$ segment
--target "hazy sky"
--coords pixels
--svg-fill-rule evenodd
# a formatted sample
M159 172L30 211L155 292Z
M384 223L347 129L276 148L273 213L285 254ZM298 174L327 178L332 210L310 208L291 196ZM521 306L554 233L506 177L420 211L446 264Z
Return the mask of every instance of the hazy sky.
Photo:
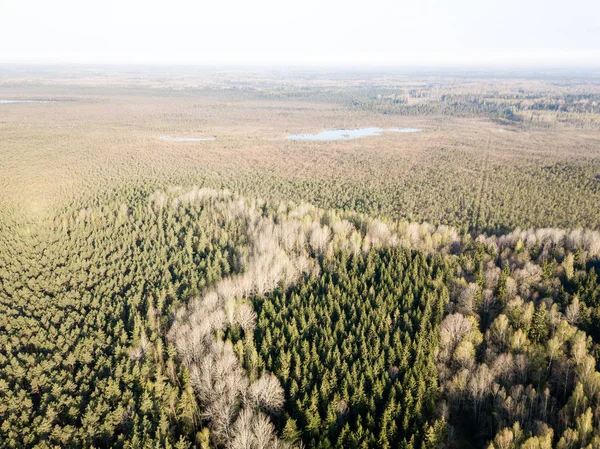
M0 62L171 63L192 64L233 63L244 64L358 64L423 65L516 63L521 64L581 64L600 65L600 0L331 0L162 0L0 0Z

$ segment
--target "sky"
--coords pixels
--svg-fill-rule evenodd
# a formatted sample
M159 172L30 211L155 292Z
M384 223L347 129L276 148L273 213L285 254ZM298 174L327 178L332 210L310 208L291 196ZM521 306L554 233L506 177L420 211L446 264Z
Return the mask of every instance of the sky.
M0 0L0 63L201 64L350 65L430 66L459 65L585 65L600 66L600 0L303 0L101 0Z

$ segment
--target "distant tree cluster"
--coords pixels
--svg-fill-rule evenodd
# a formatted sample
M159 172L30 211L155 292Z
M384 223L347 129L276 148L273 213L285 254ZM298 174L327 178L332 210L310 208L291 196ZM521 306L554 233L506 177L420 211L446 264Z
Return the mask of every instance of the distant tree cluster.
M419 115L470 116L483 116L515 123L526 121L533 124L539 112L554 114L554 123L562 115L571 122L578 122L579 126L598 126L598 121L592 117L600 115L600 94L588 92L574 93L565 93L530 91L523 90L508 94L502 94L495 90L483 93L448 87L440 89L436 87L431 89L414 89L404 90L398 93L373 94L370 98L354 103L358 107L386 114L395 114L411 116Z

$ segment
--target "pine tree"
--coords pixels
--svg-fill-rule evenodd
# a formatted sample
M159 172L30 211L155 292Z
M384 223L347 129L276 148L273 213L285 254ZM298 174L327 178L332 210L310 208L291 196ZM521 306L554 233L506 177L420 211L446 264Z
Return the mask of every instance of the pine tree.
M547 340L548 334L548 326L547 321L548 313L547 308L545 302L542 302L537 306L533 315L531 327L529 331L529 336L532 341L537 342L543 342Z
M288 418L282 432L282 439L289 443L295 443L299 440L301 436L301 432L299 431L295 420L291 418Z

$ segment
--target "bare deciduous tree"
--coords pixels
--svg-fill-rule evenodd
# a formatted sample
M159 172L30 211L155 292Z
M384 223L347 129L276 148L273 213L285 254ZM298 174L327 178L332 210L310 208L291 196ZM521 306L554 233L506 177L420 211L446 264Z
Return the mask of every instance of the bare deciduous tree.
M311 248L315 254L322 255L325 251L330 238L330 229L326 226L322 227L316 224L314 224L311 230L309 242Z
M454 313L456 314L449 315L442 321L441 326L442 339L447 339L454 344L458 343L472 328L472 323L459 313Z
M459 296L457 301L458 309L463 315L469 315L472 313L474 305L475 297L476 296L478 287L475 283L469 283L461 292Z
M256 314L250 305L246 303L242 303L238 305L236 311L236 315L235 319L237 323L243 328L245 332L251 332L254 330L256 323Z
M498 352L503 352L508 346L512 333L512 329L505 314L500 314L494 321L488 330L486 336L489 343L495 347Z
M579 323L580 315L580 307L579 300L577 296L575 296L572 301L570 305L566 307L565 314L568 324L575 325Z
M491 371L486 364L480 364L474 374L471 378L468 385L469 391L472 399L475 416L478 416L482 404L486 396L490 391L490 386L493 380L493 376Z
M273 413L281 409L284 403L284 392L278 380L273 376L271 374L265 373L255 382L250 385L249 398L252 404L253 405L260 408L266 412Z

